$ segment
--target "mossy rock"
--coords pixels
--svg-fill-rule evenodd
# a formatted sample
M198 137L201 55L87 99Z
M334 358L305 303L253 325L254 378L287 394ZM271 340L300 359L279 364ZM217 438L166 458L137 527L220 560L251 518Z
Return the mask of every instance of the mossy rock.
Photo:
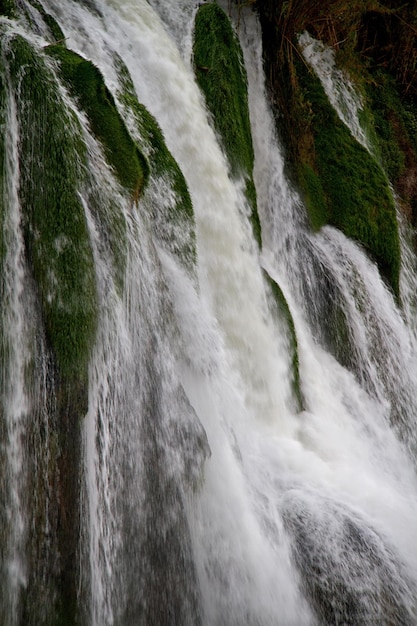
M47 53L57 60L60 73L70 92L87 114L92 132L103 147L107 162L112 168L119 182L128 193L132 201L136 201L142 192L149 176L149 165L139 145L132 139L116 106L113 96L105 85L102 75L96 66L76 53L58 44L46 48ZM123 288L127 246L126 222L119 206L107 206L108 198L103 201L92 196L88 199L92 208L98 215L112 254L116 285L121 293Z
M279 317L285 323L290 342L289 349L291 357L291 367L292 371L291 384L293 398L296 411L301 412L305 407L304 398L302 394L299 367L298 344L294 321L286 299L279 284L272 278L266 270L263 270L263 276L273 296Z
M121 84L121 89L117 96L118 100L126 113L126 117L132 118L135 123L135 133L139 144L147 159L149 170L149 184L169 189L169 203L161 202L155 213L150 216L156 235L163 243L183 264L187 269L193 272L195 268L196 258L196 243L194 211L191 198L185 178L179 166L166 145L162 131L157 122L144 105L139 102L128 70L121 59L117 57L115 63Z
M411 93L406 97L401 97L399 87L393 77L384 70L378 69L371 72L370 79L367 84L367 94L369 106L372 110L377 142L380 147L381 162L399 198L401 207L408 219L411 219L414 229L417 223L417 100Z
M397 134L395 130L395 121L399 125L402 111L402 106L399 95L396 89L394 80L386 72L378 71L371 76L372 80L368 81L366 92L373 117L376 134L376 139L380 148L381 162L390 180L394 182L400 177L404 170L405 166L405 156L399 145ZM406 132L406 128L401 128L402 133Z
M195 19L193 51L196 80L205 97L207 106L212 116L214 126L229 161L232 176L236 177L243 176L246 182L246 197L251 210L251 222L256 239L261 247L261 228L257 209L256 194L253 178L254 155L248 104L247 81L243 57L239 42L229 19L222 9L216 3L199 6Z
M56 488L48 505L57 511L55 520L57 555L56 566L48 583L50 589L56 589L56 595L51 601L51 623L60 623L57 614L61 611L68 623L76 623L78 573L74 556L78 550L80 516L79 491L81 464L81 425L88 408L88 366L97 326L98 304L94 259L84 209L79 197L87 172L87 151L78 120L63 101L60 88L50 67L50 60L19 34L9 40L3 54L16 98L19 137L20 199L27 266L32 270L39 314L44 326L39 328L38 344L46 345L42 355L46 360L48 388L52 390L54 421L48 434L48 445L54 439L59 450L56 460ZM25 592L29 605L37 586ZM33 537L35 543L41 539Z
M38 0L29 0L31 5L40 13L52 37L55 42L64 42L65 38L64 34L57 21L48 13L45 10L41 4ZM27 10L26 14L29 19L31 18Z
M10 42L7 54L12 84L19 91L18 118L20 133L20 196L24 218L24 231L28 260L38 287L48 339L59 368L60 375L67 380L85 378L90 351L95 335L97 319L97 297L93 256L84 212L78 193L85 172L86 150L76 118L69 114L61 98L58 87L50 70L39 54L25 39L18 35Z
M313 253L309 258L310 272L315 277L313 281L307 280L303 282L303 299L313 335L343 366L352 372L361 379L363 369L349 320L349 304L346 300L342 289L320 257ZM359 297L361 285L359 281L355 288Z
M15 1L13 0L0 0L0 15L5 16L11 19L16 18L16 12Z
M324 216L327 216L327 201L320 176L308 163L298 163L298 179L304 194L304 200L313 230L318 231L325 222Z
M407 130L408 137L413 147L415 153L417 154L417 97L410 96L402 101L402 117L405 126Z
M114 170L121 185L131 194L134 199L138 198L145 184L148 171L146 160L130 136L117 109L112 95L105 85L103 78L98 68L91 62L72 51L60 45L55 45L47 47L47 53L59 61L60 71L72 95L77 98L80 105L87 114L93 132L104 148L107 160Z
M347 236L361 243L378 265L381 272L397 297L399 294L400 249L398 227L394 202L386 175L377 160L361 145L355 140L348 129L340 120L328 100L319 79L300 62L296 67L301 88L311 104L312 115L311 128L314 140L315 156L311 163L301 165L299 171L299 181L305 196L312 226L316 230L327 223L340 229Z

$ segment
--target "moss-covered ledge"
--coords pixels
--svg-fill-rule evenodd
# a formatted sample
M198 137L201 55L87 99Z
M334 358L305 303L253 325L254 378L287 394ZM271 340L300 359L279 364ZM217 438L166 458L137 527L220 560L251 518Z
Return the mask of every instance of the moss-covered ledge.
M300 62L296 64L300 90L302 91L304 100L310 103L310 127L314 145L314 152L310 154L308 161L301 161L298 167L300 184L305 197L313 229L317 230L326 223L338 228L349 237L361 243L377 263L381 273L387 280L395 295L399 296L400 250L398 227L394 202L387 178L381 166L371 154L355 140L348 129L340 120L330 103L318 78Z
M43 324L40 341L46 345L48 382L53 390L54 425L48 436L48 446L57 445L59 453L50 452L57 483L51 506L56 507L57 515L54 520L59 564L54 573L54 585L57 589L51 624L61 623L58 614L65 615L68 623L76 623L77 567L76 556L79 538L79 485L81 466L81 425L88 408L88 366L96 334L98 314L98 301L94 260L85 212L79 196L87 171L87 153L78 119L68 110L49 62L31 43L18 34L5 43L2 56L7 64L12 88L19 97L15 100L19 135L20 198L27 265L32 271L40 317ZM44 536L35 536L39 547Z
M332 109L317 78L307 69L297 42L297 35L305 30L334 49L339 67L346 67L364 83L369 79L368 69L373 63L403 77L401 82L410 95L415 85L408 70L414 62L416 48L414 44L416 12L412 3L398 3L395 10L368 0L361 3L335 2L331 0L315 3L304 0L294 3L277 3L273 0L255 0L261 23L266 76L275 110L277 125L286 149L287 173L302 190L313 228L317 229L326 222L341 229L350 237L362 243L378 265L381 273L398 297L399 289L400 246L394 205L388 182L380 164L353 140ZM410 181L414 174L416 161L411 155L406 166L409 172L405 172L396 191L402 193L401 184L407 193L409 204L417 203L416 186L410 191ZM395 159L402 159L401 155L387 135L383 140ZM379 91L378 97L383 107L386 101ZM407 110L408 118L416 119L411 105L411 113ZM383 25L376 29L374 23Z
M14 0L0 0L0 16L4 16L9 18L12 19L17 17L17 14Z
M19 155L21 178L19 193L24 214L25 240L29 259L40 294L48 336L60 370L65 377L78 376L86 366L95 332L97 315L97 297L93 256L83 207L77 194L82 183L86 161L86 148L81 137L81 130L75 117L69 115L60 95L58 87L50 70L37 51L23 37L15 36L6 52L12 83L20 95L18 114L21 138Z
M381 157L381 162L398 196L402 212L406 215L416 230L417 223L417 97L411 93L402 97L395 79L385 70L380 68L371 69L365 85L367 102L371 112ZM414 239L417 245L417 234Z
M146 159L130 136L117 109L112 95L105 85L103 78L98 68L90 61L61 45L51 45L46 48L47 53L58 60L61 73L71 93L75 97L88 116L93 133L103 145L108 162L112 166L121 185L137 200L146 182L148 174L148 165Z
M294 405L296 411L300 412L305 409L305 400L302 392L299 365L298 344L296 331L293 317L287 301L279 285L264 268L263 271L263 276L267 284L274 299L277 314L286 326L287 332L289 339L289 352L291 356L291 387Z
M65 37L63 32L57 21L44 9L41 3L37 0L29 0L30 4L38 11L42 18L49 32L47 35L51 37L52 40L56 42L60 41L60 42L64 41ZM29 10L25 9L27 19L31 22L32 20Z
M229 19L222 9L216 3L199 6L195 19L193 53L196 79L205 97L207 106L212 115L214 127L220 138L229 162L232 176L243 176L246 183L245 193L251 210L251 222L256 239L261 247L261 228L257 208L256 192L253 177L254 156L248 105L247 80L240 44Z
M6 245L4 232L5 210L5 202L4 198L6 197L5 172L5 142L7 118L6 109L6 92L4 68L0 66L0 161L1 165L0 170L0 267L1 275L3 275L2 267L6 249ZM2 34L0 29L0 38Z

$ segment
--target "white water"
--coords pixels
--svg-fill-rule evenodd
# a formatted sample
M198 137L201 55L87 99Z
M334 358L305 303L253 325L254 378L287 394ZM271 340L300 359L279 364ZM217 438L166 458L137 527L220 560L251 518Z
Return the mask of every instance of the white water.
M27 530L27 513L25 505L26 471L25 436L29 406L25 382L25 371L29 358L28 321L25 294L25 266L21 225L21 214L17 193L19 177L18 150L19 139L16 115L16 104L15 97L8 79L7 65L2 47L3 65L7 66L4 75L7 92L5 148L5 176L8 182L4 190L2 201L8 208L4 224L4 238L7 243L7 250L4 262L4 272L2 292L2 354L8 355L2 367L1 386L5 420L5 437L0 455L5 458L5 474L2 478L2 486L7 492L6 509L2 518L5 525L1 531L9 535L8 546L2 565L2 574L8 581L9 594L2 599L6 603L5 612L7 626L15 624L20 611L17 602L20 590L26 584L26 559L24 549ZM2 44L7 47L7 40Z
M182 21L193 14L194 2L153 1L166 26L145 0L103 1L100 16L71 1L42 1L59 20L70 47L94 61L116 98L119 86L112 50L118 53L130 71L139 99L157 119L189 185L196 217L199 289L171 255L154 240L145 208L155 200L155 189L133 207L119 193L90 138L92 191L81 190L94 251L100 303L99 331L90 365L89 409L84 424L83 556L90 571L82 577L88 599L87 622L96 625L141 623L140 614L152 615L152 594L159 593L159 602L179 606L176 623L213 625L306 626L317 623L302 573L311 577L315 565L326 579L340 583L368 606L364 624L383 623L382 606L370 604L390 588L408 609L409 624L416 620L417 546L417 484L413 458L415 419L416 344L375 268L357 246L329 227L314 236L309 233L300 201L285 179L283 160L264 93L258 24L248 13L239 28L248 74L251 117L256 158L255 178L265 243L261 255L252 239L241 189L228 178L227 164L211 128L186 55L190 48L191 27ZM290 398L288 340L269 312L261 265L279 282L293 314L299 346L300 371L306 411L295 415ZM23 533L24 523L18 486L23 467L19 446L26 406L21 405L25 346L15 342L16 381L10 414L19 427L10 439L8 455L15 492L10 500L23 524L11 543L13 559L24 585ZM321 317L320 290L323 275L329 276L348 319L352 350L350 371L342 367L327 350L318 329L326 323ZM112 210L114 198L126 224L127 246L123 295L118 290L111 258L91 206L94 194L100 198L104 212ZM19 278L21 241L10 253L17 264L8 284L13 297L10 325L17 329L24 319ZM347 520L366 537L368 549L360 552L347 530ZM147 545L158 545L166 560L155 575ZM13 233L19 232L19 212L14 213ZM391 404L399 411L392 429ZM149 476L155 463L161 474Z

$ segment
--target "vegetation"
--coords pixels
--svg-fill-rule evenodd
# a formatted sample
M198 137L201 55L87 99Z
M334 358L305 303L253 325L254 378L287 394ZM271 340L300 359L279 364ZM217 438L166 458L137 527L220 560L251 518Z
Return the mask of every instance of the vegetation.
M30 0L30 4L36 9L38 10L41 15L51 34L53 39L57 42L63 42L65 38L64 34L57 21L48 13L45 10L41 4L38 0ZM28 13L26 14L30 17Z
M77 589L76 553L79 536L79 485L81 462L81 420L88 410L88 365L97 327L98 307L94 261L84 209L79 196L87 171L87 153L78 121L62 100L61 92L48 61L21 35L13 35L3 53L16 99L19 131L19 190L27 265L31 269L39 313L43 326L39 328L39 337L46 340L47 385L51 387L51 422L47 442L50 466L48 472L54 482L53 490L47 492L41 482L32 499L43 503L46 511L54 511L49 520L51 536L56 537L56 562L45 584L53 593L42 624L76 623ZM32 566L36 570L39 555L44 555L45 538L41 528L34 528ZM33 617L32 592L27 589L21 608ZM43 607L36 607L40 615Z
M261 247L261 229L257 210L256 193L252 178L254 158L248 106L247 81L241 48L227 16L220 7L214 4L200 6L196 14L194 36L194 65L197 82L205 96L207 106L212 115L213 123L229 161L232 176L236 177L243 176L246 182L246 195L251 211L251 218L254 234Z
M64 41L64 34L57 21L48 13L45 10L38 0L29 0L30 5L40 13L54 41ZM29 22L33 22L29 10L24 6L20 6L21 3L17 3L18 11L16 11L16 0L0 0L0 16L5 16L11 19L17 18L19 12L24 14L26 18Z
M370 62L389 71L396 79L402 93L417 93L416 75L417 69L417 5L411 0L351 0L266 0L256 0L255 4L259 12L263 24L267 63L270 71L269 77L274 83L279 78L280 70L278 60L289 59L296 53L294 35L307 30L315 37L334 48L338 53L354 65Z
M0 75L0 130L1 128L0 137L0 162L2 166L0 169L0 269L3 262L5 251L5 247L4 234L3 230L5 217L4 213L5 183L4 185L5 169L4 165L5 159L5 130L6 118L4 74L1 70Z
M283 320L286 325L289 336L290 344L289 348L291 356L292 377L291 384L295 406L295 410L299 412L305 408L303 394L302 395L299 367L298 346L296 331L294 321L286 299L280 287L276 281L272 279L264 269L263 274L266 281L269 286L278 310L279 317Z
M257 0L256 5L262 22L266 70L272 97L277 106L277 122L286 147L291 174L304 195L312 226L315 230L327 223L340 228L347 235L362 243L378 264L381 272L398 297L400 260L399 241L393 200L381 166L403 200L406 212L416 219L417 178L416 155L410 131L416 123L415 90L417 13L413 2L400 3L394 0L376 3L372 0L349 3L344 0L326 0L310 2L303 0L276 3L269 0ZM379 164L351 137L330 106L318 81L308 69L297 44L297 35L305 29L335 50L339 65L345 67L360 85L367 105L367 122L369 130L378 141L374 154L382 156ZM407 96L407 107L400 101Z
M0 15L2 15L7 17L12 18L16 17L15 4L14 0L0 0Z
M386 277L394 292L398 296L399 290L400 251L398 230L394 202L383 170L367 150L354 139L348 129L339 119L335 111L328 101L320 82L303 64L298 63L298 78L300 85L311 103L311 115L310 126L315 148L314 162L303 164L304 170L300 178L308 198L307 205L311 211L312 226L317 229L326 224L330 224L340 229L348 236L362 243L378 263L382 275Z
M372 80L368 81L367 88L367 94L369 105L373 115L375 128L381 153L381 162L400 199L403 211L415 226L417 222L417 100L409 95L402 98L397 84L392 75L380 69L376 69L371 74Z
M20 163L21 175L20 194L24 217L26 247L29 259L39 291L48 338L62 376L72 379L86 376L87 363L95 333L97 314L97 300L93 259L84 212L77 194L83 175L83 160L85 163L85 151L75 119L71 119L62 103L58 90L45 63L23 37L16 36L11 43L8 58L12 80L24 104L18 111L21 130Z
M147 163L142 154L130 136L121 117L118 112L111 94L105 85L100 71L89 61L61 45L48 46L48 53L59 61L61 73L69 88L87 114L90 122L92 131L103 145L108 161L113 168L122 186L126 188L134 198L138 198L144 186L148 172Z

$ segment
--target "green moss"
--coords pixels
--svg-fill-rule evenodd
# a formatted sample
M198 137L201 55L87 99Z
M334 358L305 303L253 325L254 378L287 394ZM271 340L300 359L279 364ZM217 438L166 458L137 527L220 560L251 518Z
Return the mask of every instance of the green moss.
M246 181L246 196L251 210L253 230L259 244L261 247L261 231L257 209L255 188L252 180L254 157L248 106L247 81L242 52L236 35L227 16L221 8L214 4L206 4L198 9L195 20L193 53L196 79L205 97L207 106L212 115L214 127L221 140L224 149L229 161L232 176L243 176Z
M176 161L167 147L161 130L155 119L143 105L138 101L132 81L127 68L120 59L115 59L122 88L117 97L126 112L126 116L134 119L136 128L137 138L149 164L149 177L150 183L160 187L165 186L169 191L170 201L166 206L162 203L158 208L158 215L151 215L152 223L155 227L157 236L161 239L169 250L175 254L188 269L192 271L195 267L196 255L196 242L194 213L191 199L186 181Z
M310 261L315 279L314 284L305 284L304 289L304 297L306 301L306 309L309 316L313 334L342 365L360 377L363 371L359 363L355 340L352 334L349 322L349 302L347 302L342 288L330 273L319 257L312 255ZM355 282L356 301L358 302L362 299L361 283L356 271L352 269L352 278Z
M214 116L214 123L223 141L233 173L239 172L243 169L250 172L253 162L253 151L247 102L247 85L243 65L242 53L229 19L219 6L212 4L200 6L195 19L194 42L194 64L198 82L205 96L208 107Z
M54 41L58 41L63 42L65 38L64 34L57 21L48 13L45 10L41 4L38 0L30 0L30 4L36 9L38 10L41 15L51 34Z
M58 45L47 47L48 54L58 59L60 72L70 91L87 114L92 132L102 145L108 162L113 169L121 185L127 190L135 202L143 190L149 175L149 164L139 145L131 137L116 107L113 97L105 85L102 75L92 63L70 50ZM112 255L115 273L116 285L122 290L124 278L127 245L126 222L118 206L107 206L109 200L101 201L99 197L91 197L90 202L93 210L100 214L100 222L105 232Z
M280 287L264 269L263 274L267 284L271 290L277 309L277 313L280 319L285 323L290 342L289 348L291 356L291 365L292 373L291 384L296 410L299 412L304 409L304 400L301 387L299 367L298 346L296 331L294 321L286 299Z
M409 97L404 99L402 103L402 118L407 131L407 135L415 153L417 154L417 99L415 98Z
M416 197L415 184L405 191L402 179L409 177L408 171L414 172L417 161L417 103L412 96L401 98L399 88L393 77L385 71L378 69L372 73L367 86L367 96L373 113L377 138L381 151L381 162L390 179L400 196L405 195L402 199L406 201L412 201L407 192L411 192L412 196Z
M402 107L399 96L395 86L394 80L385 72L379 71L374 74L371 82L367 84L367 94L369 101L369 105L372 111L377 140L380 149L381 157L381 163L391 181L395 181L403 174L405 167L405 156L398 142L398 133L395 126L399 124L402 112Z
M304 198L312 227L316 231L327 221L328 212L326 198L319 175L313 170L311 166L305 163L299 164L298 178L304 193Z
M29 260L38 287L48 339L56 359L61 377L69 380L86 379L89 354L95 334L97 315L97 298L93 257L84 212L77 193L85 173L86 151L75 118L71 118L61 99L58 88L48 68L37 51L22 37L16 36L11 42L7 53L12 82L19 95L18 119L21 139L19 156L21 175L19 192L24 216L25 241Z
M122 186L126 188L136 199L142 190L146 181L147 171L147 165L146 160L130 136L118 111L111 94L105 85L100 71L89 61L74 52L58 45L48 47L47 52L59 61L61 73L69 88L87 114L90 122L92 131L103 145L108 161L113 168Z
M399 295L400 249L397 223L394 203L387 179L379 164L362 145L355 140L347 128L340 120L328 100L319 80L300 63L298 67L298 73L302 87L311 104L313 114L311 125L315 151L314 176L305 165L301 170L300 182L307 198L307 208L312 209L311 220L313 226L316 230L327 223L340 229L349 237L363 244L377 263L382 274L391 286L395 294ZM311 201L315 186L318 199Z
M251 176L246 179L245 191L245 195L249 203L249 207L251 208L251 222L254 235L257 242L261 249L262 243L262 232L261 225L257 208L257 201L256 188L252 176Z
M83 206L79 198L87 173L87 152L78 120L68 109L47 59L23 37L15 34L3 52L16 98L19 138L20 198L27 265L32 271L43 327L38 329L38 339L43 343L46 339L47 355L46 361L48 386L52 390L51 417L47 440L54 478L54 493L48 494L47 509L51 514L49 518L55 566L38 587L39 577L32 575L38 566L37 555L45 555L42 531L33 526L31 564L29 585L25 592L24 621L29 617L36 620L30 604L39 600L38 590L49 594L49 605L37 608L44 624L60 623L62 613L68 623L76 623L77 585L78 574L74 557L78 548L80 511L79 506L79 488L81 461L81 420L88 410L88 365L97 327L98 308L94 260Z
M14 0L0 0L0 15L1 15L5 16L11 19L16 17L16 13L15 4Z

